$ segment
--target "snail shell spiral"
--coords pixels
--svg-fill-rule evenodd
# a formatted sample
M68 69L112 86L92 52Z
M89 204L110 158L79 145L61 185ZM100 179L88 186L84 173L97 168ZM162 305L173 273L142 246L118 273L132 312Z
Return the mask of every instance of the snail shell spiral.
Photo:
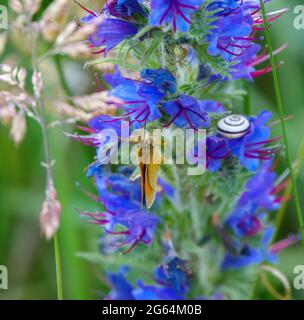
M223 136L230 139L234 139L239 138L243 136L249 131L250 127L250 123L247 118L241 115L232 114L219 120L217 127L218 132Z

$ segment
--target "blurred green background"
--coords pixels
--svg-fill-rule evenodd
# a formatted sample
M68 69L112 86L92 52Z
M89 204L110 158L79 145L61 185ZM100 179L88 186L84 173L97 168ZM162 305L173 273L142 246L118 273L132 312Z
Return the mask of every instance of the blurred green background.
M7 265L9 272L9 291L0 291L0 299L56 299L53 243L43 240L39 230L39 214L44 197L45 173L40 164L43 158L42 141L39 127L29 119L26 137L20 146L16 147L9 137L9 129L0 125L0 265ZM89 148L68 139L64 136L63 131L74 131L71 127L58 127L50 131L51 151L56 163L54 169L56 186L63 209L59 234L62 252L64 295L65 299L96 299L102 285L99 279L99 270L91 264L75 256L77 252L97 251L97 238L99 229L86 223L80 218L76 208L88 210L94 209L95 205L76 184L78 183L89 190L93 190L92 183L85 178L84 168L92 161L93 151ZM290 10L270 28L275 47L288 43L288 49L280 55L280 60L284 61L279 72L286 114L295 116L287 122L293 160L296 157L300 144L304 137L304 29L296 30L292 24L295 17L293 10L296 5L300 4L300 0L274 2L267 7L275 10L288 6ZM253 114L264 108L273 110L275 120L277 117L272 78L270 74L257 79L255 83L250 85L250 97ZM282 253L278 268L285 273L292 284L294 276L293 271L295 265L300 264L304 265L304 255L302 246L297 245ZM82 62L70 62L66 67L66 72L76 72L77 76L73 81L74 94L83 93L84 83L88 85L86 91L90 90L90 76L82 68ZM295 210L291 200L286 212L280 233L281 237L298 230ZM49 73L47 81L48 90L56 95L58 86L58 79L51 62L46 67ZM10 45L0 57L0 64L8 54L16 54L19 67L26 63L26 57L20 57ZM304 209L304 171L301 169L298 181L302 205ZM293 290L293 298L304 299L304 291ZM286 167L283 157L280 162L280 171ZM83 1L83 3L92 3L96 6L102 1ZM262 288L261 297L271 298ZM280 132L280 126L275 126L276 133ZM44 7L52 1L43 1ZM5 6L8 1L1 1Z

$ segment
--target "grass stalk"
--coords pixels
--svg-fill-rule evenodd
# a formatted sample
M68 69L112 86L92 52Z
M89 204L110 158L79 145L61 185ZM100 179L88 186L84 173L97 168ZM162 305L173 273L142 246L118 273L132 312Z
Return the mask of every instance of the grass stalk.
M292 191L292 182L290 181L283 195L284 200L279 210L276 214L275 227L276 232L274 238L274 243L278 238L278 237L281 225L282 224L285 213L288 206L288 201L286 201L290 198ZM302 164L304 160L304 139L303 139L299 149L298 155L295 164L295 168L294 170L296 179L300 171Z
M56 271L57 289L57 296L58 300L63 300L63 289L62 282L61 261L60 248L59 244L58 233L56 233L53 238L54 244L55 257Z
M44 155L44 159L46 171L46 188L51 185L53 185L53 180L52 159L50 149L48 126L46 116L45 106L43 96L42 92L37 102L39 110L38 116L40 121L39 122L42 134L43 141ZM58 236L58 233L55 233L53 240L54 244L55 262L56 279L57 291L57 300L63 300L62 272L61 266L60 247ZM31 34L32 52L32 63L34 71L39 72L39 66L37 60L36 53L37 35L34 30Z
M61 56L60 55L56 55L53 57L56 68L59 78L60 83L64 91L67 95L68 97L72 97L73 96L73 92L72 91L65 80L64 70L63 69L62 65Z
M263 0L260 0L260 4L264 23L266 42L267 42L271 65L276 99L278 111L280 119L281 126L285 148L285 154L286 160L290 175L296 211L299 227L301 231L302 239L304 246L304 224L297 185L296 184L296 176L292 165L292 161L289 148L287 132L286 124L284 118L285 118L284 111L283 102L280 88L278 75L276 61L273 53L273 49L272 42L270 34L269 27L267 20L266 12Z
M52 159L50 153L50 149L48 135L48 130L46 120L45 112L45 108L43 98L40 98L40 124L42 132L43 137L44 151L46 168L47 176L47 186L53 184ZM57 290L57 296L58 300L63 300L62 274L61 264L60 249L59 241L58 237L58 233L56 233L53 239L54 243L55 261L56 276Z

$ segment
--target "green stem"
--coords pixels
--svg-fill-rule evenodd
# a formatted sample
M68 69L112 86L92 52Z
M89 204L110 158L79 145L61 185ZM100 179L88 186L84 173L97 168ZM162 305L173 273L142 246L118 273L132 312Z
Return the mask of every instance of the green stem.
M288 203L287 201L283 201L281 207L277 213L276 216L275 224L275 228L276 232L274 238L274 243L278 237L278 236L285 212L287 208ZM294 168L295 176L297 177L299 173L302 163L304 159L304 138L301 144L297 158L296 163L295 170ZM283 195L283 199L289 199L292 192L292 182L290 181Z
M62 63L60 55L56 55L52 58L54 58L55 65L58 73L60 83L65 92L69 97L73 96L73 92L72 91L68 85L65 79L64 71L62 65Z
M260 276L258 272L257 277L257 279L256 279L252 294L251 300L257 300L258 295L260 287Z
M243 111L244 115L245 115L249 116L251 113L250 97L250 93L249 84L247 81L244 81L244 89L245 89L247 94L245 95L244 100L243 107Z
M276 67L276 62L273 53L272 41L270 35L269 28L267 20L266 11L264 5L263 0L260 0L261 9L264 22L265 33L266 39L268 46L271 64L276 99L278 107L278 111L280 118L281 125L284 143L285 145L285 155L287 164L290 174L296 210L299 226L301 230L302 236L303 246L304 244L304 223L301 208L298 191L296 183L296 179L292 164L291 156L290 154L286 126L284 118L284 111L282 98L279 83L278 75Z
M61 263L60 248L59 243L58 236L59 235L55 234L53 239L54 243L55 255L56 273L57 287L57 294L58 300L63 300L63 291L62 282Z
M178 165L174 165L172 166L173 170L173 175L175 182L175 189L176 187L175 198L176 208L181 212L182 212L184 208L182 198L181 181L178 167L176 166Z
M190 210L192 223L192 227L195 238L195 239L197 242L199 241L201 236L201 232L202 228L201 227L200 210L196 196L194 193L194 190L192 190L189 195Z

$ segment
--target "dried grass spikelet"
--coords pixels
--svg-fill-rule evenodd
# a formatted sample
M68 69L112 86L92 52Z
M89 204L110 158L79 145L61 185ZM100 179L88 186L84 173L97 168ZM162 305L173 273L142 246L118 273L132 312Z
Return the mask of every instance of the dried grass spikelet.
M76 21L73 20L68 23L63 30L58 36L56 39L55 44L56 48L57 46L61 46L65 44L66 41L67 43L68 38L72 36L75 31L76 31L78 27Z
M26 115L32 116L30 108L35 106L34 100L23 92L16 94L10 92L4 91L0 91L0 122L6 125L11 125L10 134L13 140L17 145L21 143L25 135L27 127L26 124Z
M31 43L31 38L33 34L37 34L39 30L39 26L37 22L33 21L32 17L39 9L43 0L10 0L9 5L12 10L16 13L15 20L10 21L10 31L11 39L16 47L23 53L29 54L32 52Z
M20 0L9 0L9 8L12 9L15 13L20 14L23 12L23 6Z
M41 94L43 87L43 77L41 72L39 72L35 71L32 76L32 82L34 93L36 98L38 98L42 95Z
M96 30L96 26L105 18L101 17L96 19L96 20L89 24L84 25L80 27L75 20L69 22L64 29L58 36L55 42L55 52L65 54L73 58L82 57L80 58L86 59L90 58L93 54L92 54L90 49L86 43L86 38Z
M113 63L109 62L102 62L104 63L99 63L94 65L94 69L101 71L103 73L113 73L115 68L115 65Z
M59 115L63 115L62 116L74 119L76 121L87 121L90 117L90 115L86 112L82 110L77 108L71 104L65 102L57 101L54 104L55 107Z
M71 103L57 101L53 103L58 113L66 117L72 118L78 121L87 121L94 116L98 114L107 114L111 115L115 114L117 107L115 105L122 102L118 99L112 98L107 96L107 92L102 92L89 95L74 97L70 99Z
M39 9L41 5L42 1L43 0L24 0L24 7L27 12L30 13L31 16L35 14Z
M0 91L0 122L6 125L9 125L12 121L16 114L16 109L15 105L14 100L15 97L9 92L5 91Z
M52 239L59 227L61 210L61 205L57 198L57 193L54 187L53 183L49 183L46 190L46 198L42 205L42 208L40 214L40 228L42 233L44 237L48 240Z
M24 89L26 79L27 75L26 69L24 68L20 68L18 71L17 75L16 76L18 82L18 86L23 89Z
M82 59L86 59L90 57L91 55L91 53L88 47L82 42L79 42L75 43L67 43L65 46L61 47L61 53L67 55L71 58L75 59L81 57Z
M0 122L6 125L11 125L11 130L10 134L16 144L19 144L23 139L26 132L26 125L25 116L27 115L32 116L31 107L35 107L35 101L30 97L23 92L17 94L6 91L0 91Z
M105 74L111 73L110 74L114 73L115 69L115 64L111 62L107 62L101 60L103 59L100 59L100 55L92 54L91 57L92 59L86 63L85 62L85 67L95 68L94 69L95 71L104 73ZM112 58L115 59L117 53L114 47L114 49L107 53L107 59L111 60ZM121 69L122 75L125 73L123 69ZM130 75L129 73L128 76ZM96 59L97 57L97 61Z
M71 2L70 0L54 0L48 7L45 11L40 22L40 26L42 35L44 39L51 42L55 40L60 32L64 23L65 17Z
M43 0L22 0L24 1L16 0L10 0L9 3L9 7L16 13L20 15L21 14L30 14L31 16L35 14L39 9L41 5L42 1Z
M55 44L55 46L61 46L68 42L75 42L82 41L86 40L88 36L94 32L97 26L104 18L100 19L101 18L98 18L92 23L81 26L79 26L75 20L70 21L56 39Z
M88 95L76 97L75 96L72 100L75 105L84 110L88 112L97 112L105 114L114 114L117 108L116 107L117 104L121 103L121 100L114 97L110 97L108 96L108 92L104 91L103 92L99 92Z
M2 64L1 66L0 64L0 81L6 82L8 84L12 86L16 86L20 88L18 89L24 90L25 83L27 75L26 69L25 68L11 67L12 66L6 64Z
M30 56L32 52L32 39L33 35L36 35L39 29L38 30L38 25L35 21L29 24L26 15L22 14L17 16L16 20L12 21L10 24L10 40L22 55Z
M28 116L37 119L35 113L36 101L25 92L25 84L27 76L26 68L13 67L7 64L2 64L0 67L0 80L11 86L11 91L0 91L0 122L11 126L10 135L17 146L23 139L25 135L27 126L26 125L26 116Z
M15 144L18 145L21 143L24 138L26 131L26 121L24 112L20 110L13 118L11 127L10 134Z

